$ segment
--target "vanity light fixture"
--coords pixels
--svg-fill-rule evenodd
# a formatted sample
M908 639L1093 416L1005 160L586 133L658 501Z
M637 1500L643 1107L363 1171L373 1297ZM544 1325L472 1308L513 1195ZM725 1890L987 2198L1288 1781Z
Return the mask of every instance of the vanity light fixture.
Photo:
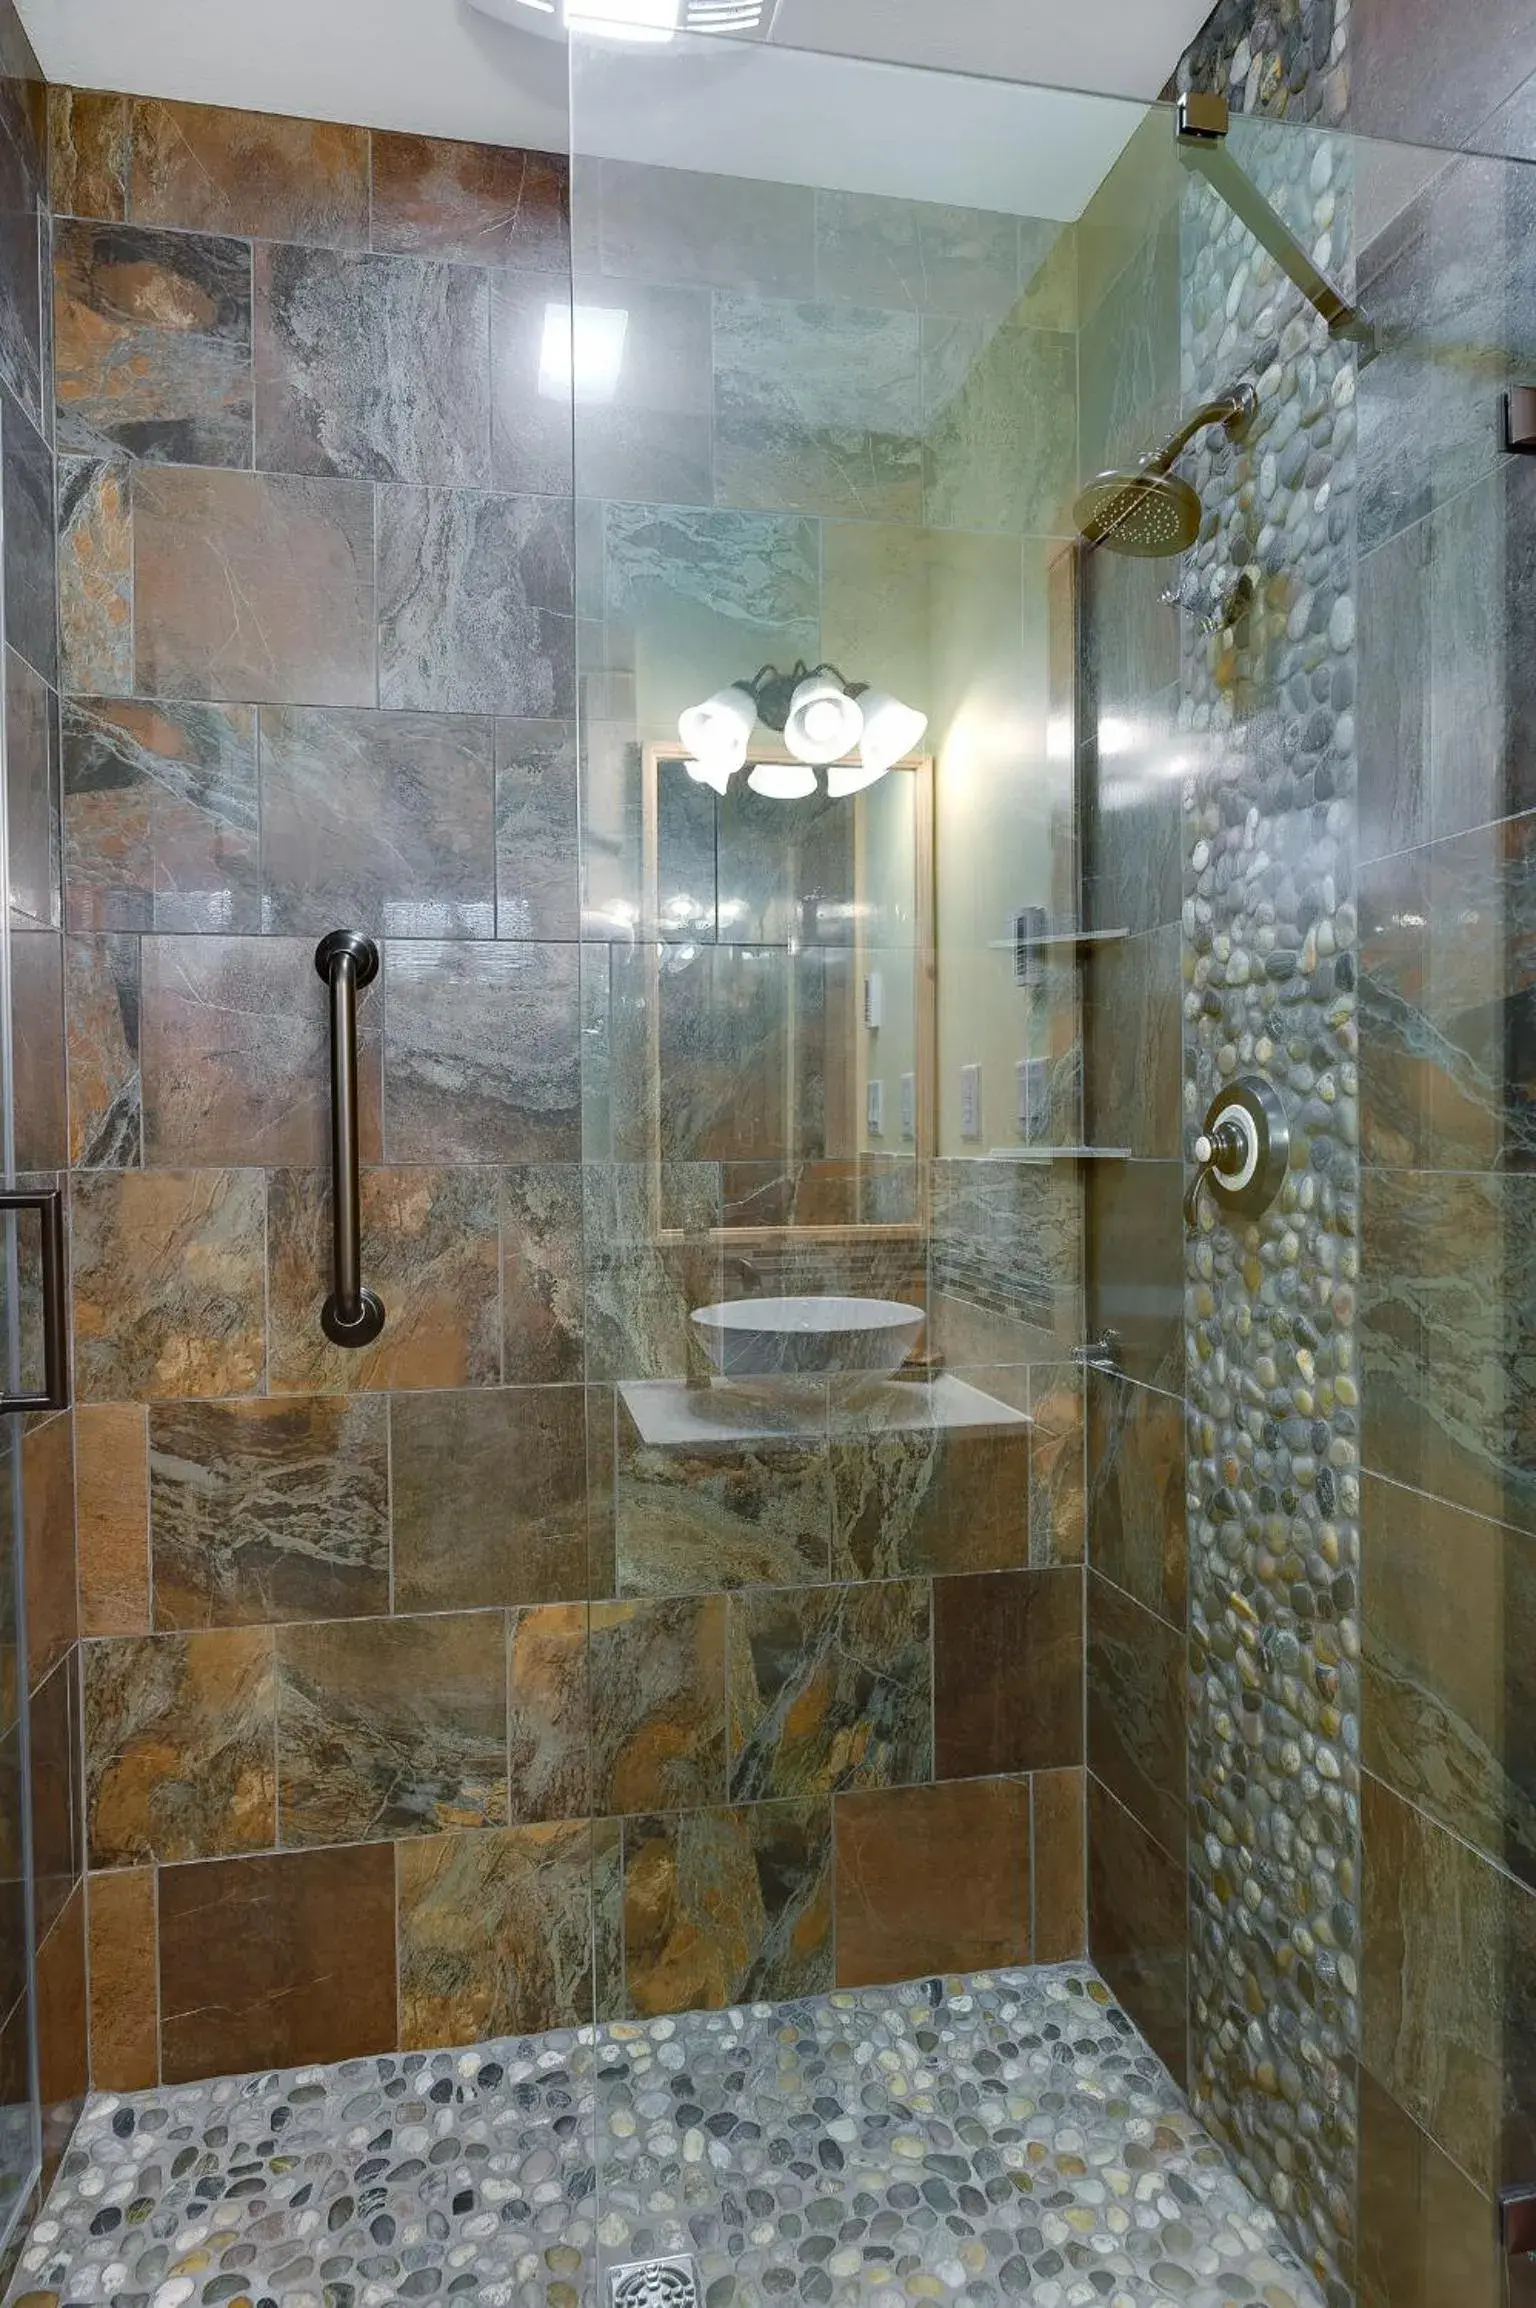
M805 798L819 790L818 770L823 771L828 798L843 798L871 786L917 745L927 729L927 716L889 693L847 679L831 664L809 667L799 661L788 674L766 665L749 681L733 683L679 716L679 733L688 751L687 774L724 795L732 778L745 764L752 733L758 722L783 735L792 763L757 763L749 772L748 783L755 792L783 799Z

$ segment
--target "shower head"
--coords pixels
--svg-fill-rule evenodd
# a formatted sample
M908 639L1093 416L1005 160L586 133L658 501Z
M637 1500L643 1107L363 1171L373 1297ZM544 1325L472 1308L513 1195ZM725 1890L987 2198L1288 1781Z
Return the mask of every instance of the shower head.
M1121 554L1151 558L1177 555L1187 550L1197 539L1202 521L1202 503L1192 486L1180 477L1144 468L1106 471L1095 478L1075 503L1073 518L1085 541Z
M1179 555L1197 541L1204 512L1197 492L1170 468L1200 431L1219 423L1234 439L1249 425L1259 406L1254 386L1247 382L1197 410L1160 449L1135 467L1101 473L1084 489L1074 508L1074 520L1085 542L1127 555L1152 558Z

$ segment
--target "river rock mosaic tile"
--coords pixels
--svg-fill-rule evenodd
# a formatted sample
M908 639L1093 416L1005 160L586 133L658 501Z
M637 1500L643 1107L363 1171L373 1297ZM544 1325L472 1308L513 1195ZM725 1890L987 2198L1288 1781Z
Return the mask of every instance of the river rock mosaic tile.
M1186 615L1180 724L1196 763L1184 786L1185 1129L1196 1130L1219 1083L1261 1072L1279 1089L1292 1123L1291 1171L1276 1202L1259 1221L1218 1221L1207 1204L1187 1243L1191 2075L1193 2103L1231 2145L1245 2180L1274 2206L1338 2308L1353 2297L1359 1931L1359 1384L1355 1342L1360 1222L1354 872L1356 355L1314 319L1207 187L1186 193L1183 221L1185 383L1197 395L1252 377L1260 410L1238 445L1208 433L1190 463L1208 515L1185 576L1217 598L1246 572L1252 603L1234 625L1208 636ZM1303 239L1329 235L1335 269L1349 263L1355 185L1350 150L1323 134L1233 119L1232 152Z
M377 2308L447 2297L483 2308L599 2308L605 2272L640 2258L691 2253L710 2308L781 2298L813 2304L950 2301L960 2308L1015 2302L1051 2308L1317 2308L1317 2296L1108 1991L1087 1966L1074 1965L943 1981L301 2069L91 2100L12 2284L14 2308L240 2308Z

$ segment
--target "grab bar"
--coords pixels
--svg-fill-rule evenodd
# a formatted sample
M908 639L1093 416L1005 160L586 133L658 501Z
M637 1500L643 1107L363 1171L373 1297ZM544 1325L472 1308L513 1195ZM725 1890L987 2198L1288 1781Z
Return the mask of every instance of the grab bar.
M321 1324L327 1338L342 1348L363 1348L377 1339L386 1323L386 1309L377 1295L363 1286L361 1276L356 1007L357 994L378 976L378 946L361 932L338 930L327 934L315 951L316 972L328 983L330 999L331 1123L333 1191L333 1290L322 1307Z
M64 1199L61 1190L0 1191L0 1213L37 1211L41 1221L41 1264L44 1359L44 1387L39 1393L0 1394L0 1413L64 1410L70 1406Z

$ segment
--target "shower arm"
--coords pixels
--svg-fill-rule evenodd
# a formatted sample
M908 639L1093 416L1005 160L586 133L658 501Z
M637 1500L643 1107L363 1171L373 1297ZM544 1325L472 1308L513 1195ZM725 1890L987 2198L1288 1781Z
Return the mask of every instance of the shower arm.
M1205 403L1190 416L1162 447L1142 460L1142 470L1151 475L1166 475L1197 435L1210 426L1221 425L1235 439L1257 414L1259 403L1255 386L1246 382L1228 393Z
M1231 113L1225 97L1191 92L1180 98L1177 119L1177 140L1181 162L1198 171L1276 262L1326 323L1332 336L1358 344L1361 367L1376 357L1379 348L1375 328L1339 291L1315 263L1276 211L1225 148Z

